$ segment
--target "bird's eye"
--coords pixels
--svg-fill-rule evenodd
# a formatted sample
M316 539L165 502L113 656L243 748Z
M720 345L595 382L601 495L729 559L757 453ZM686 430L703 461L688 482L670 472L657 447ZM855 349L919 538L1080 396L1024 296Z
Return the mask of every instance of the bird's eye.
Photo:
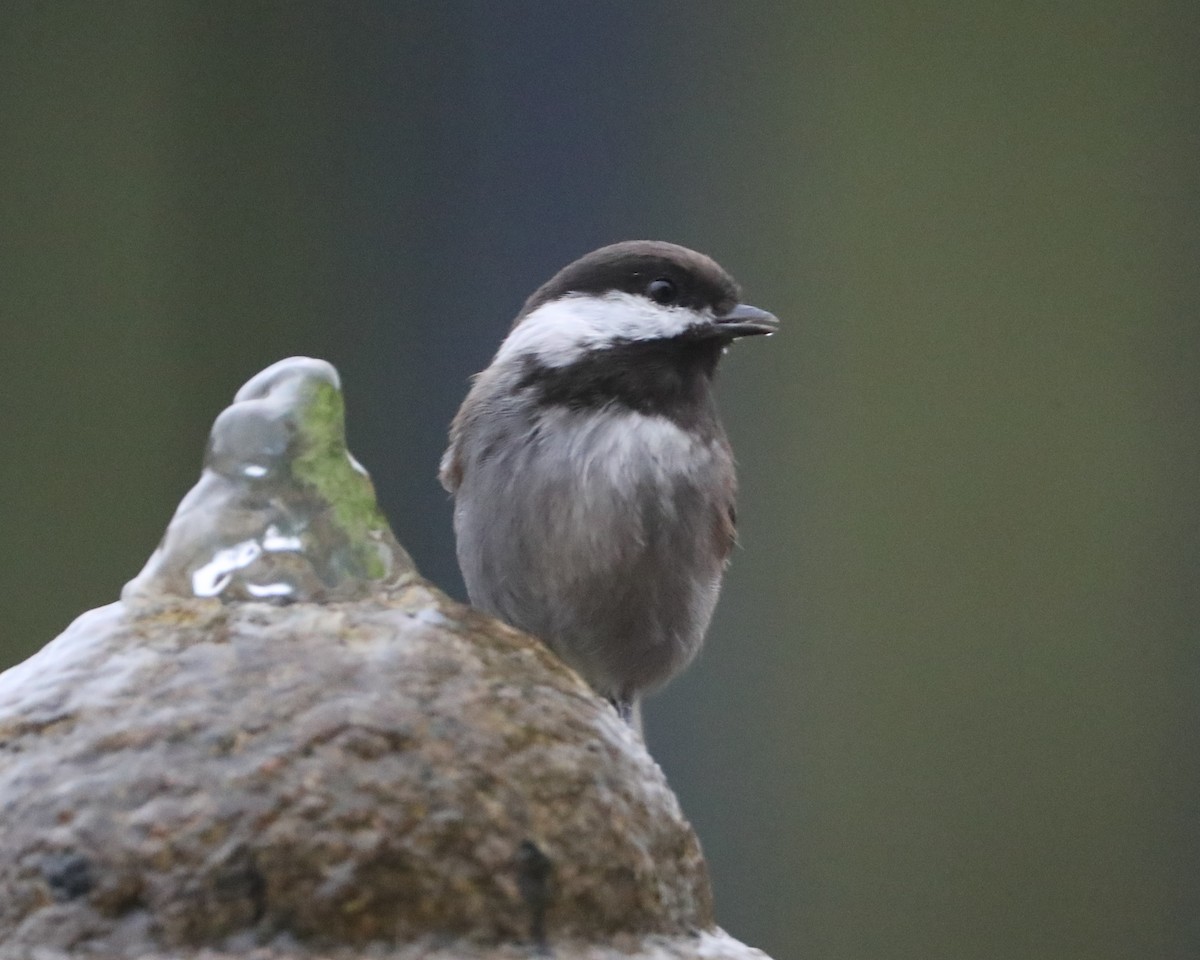
M674 303L678 293L676 285L671 279L660 278L651 282L646 289L646 293L649 298L658 304L667 305Z

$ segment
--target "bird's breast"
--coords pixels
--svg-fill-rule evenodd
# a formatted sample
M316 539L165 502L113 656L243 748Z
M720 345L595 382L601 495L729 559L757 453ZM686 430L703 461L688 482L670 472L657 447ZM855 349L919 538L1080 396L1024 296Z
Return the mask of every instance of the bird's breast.
M658 682L695 651L711 613L725 557L714 535L726 518L733 482L733 463L722 437L703 438L668 419L625 410L585 411L547 409L518 432L490 446L490 456L468 467L456 507L460 559L473 603L545 639L600 688L626 669L639 678L638 688Z

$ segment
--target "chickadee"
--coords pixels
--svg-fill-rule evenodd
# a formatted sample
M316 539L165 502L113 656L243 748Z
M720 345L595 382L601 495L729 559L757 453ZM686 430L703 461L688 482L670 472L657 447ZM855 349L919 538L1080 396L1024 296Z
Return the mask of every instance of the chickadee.
M453 423L440 470L441 484L454 495L457 554L472 605L540 638L632 722L639 695L667 681L695 656L706 633L735 536L736 478L732 453L716 408L712 384L720 355L736 337L774 333L778 322L771 314L740 302L739 286L715 261L694 251L666 242L630 241L603 247L570 264L531 294L489 367L478 374Z

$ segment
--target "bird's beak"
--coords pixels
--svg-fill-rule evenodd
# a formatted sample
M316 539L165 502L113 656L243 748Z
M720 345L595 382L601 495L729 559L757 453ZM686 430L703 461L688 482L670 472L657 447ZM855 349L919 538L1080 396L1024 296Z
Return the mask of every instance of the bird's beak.
M715 319L715 328L721 335L732 338L755 335L771 335L778 329L779 321L773 314L747 304L739 304Z

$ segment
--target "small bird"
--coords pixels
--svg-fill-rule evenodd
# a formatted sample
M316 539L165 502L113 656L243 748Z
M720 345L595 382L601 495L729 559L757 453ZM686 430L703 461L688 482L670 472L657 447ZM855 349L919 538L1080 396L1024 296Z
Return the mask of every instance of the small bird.
M727 272L706 255L664 241L628 241L600 248L565 267L529 297L490 365L477 376L453 422L440 469L440 481L453 496L457 554L472 605L540 638L633 724L640 695L666 682L696 655L708 627L735 536L736 477L732 452L718 415L712 384L720 356L735 338L773 333L779 323L773 315L741 302L739 287Z

